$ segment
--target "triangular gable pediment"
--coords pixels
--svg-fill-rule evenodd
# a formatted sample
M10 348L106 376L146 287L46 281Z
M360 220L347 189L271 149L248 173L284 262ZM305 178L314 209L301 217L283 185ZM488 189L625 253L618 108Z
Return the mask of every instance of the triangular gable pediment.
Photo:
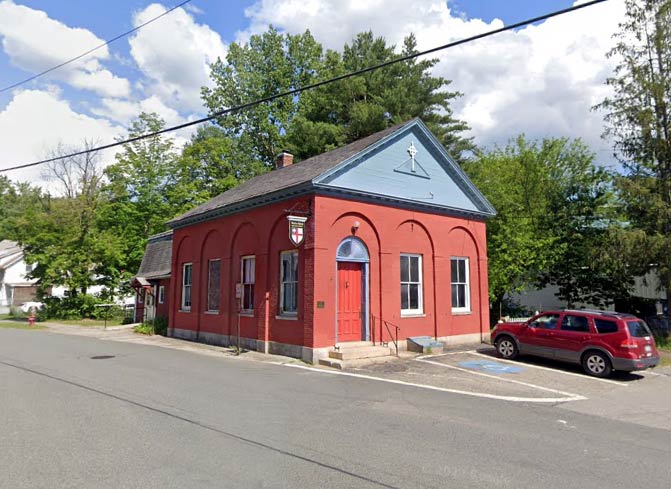
M491 216L495 214L494 209L468 178L421 121L416 119L384 139L315 179L314 184L319 188L337 193L340 192L357 195L361 197L380 198L410 205L472 215Z

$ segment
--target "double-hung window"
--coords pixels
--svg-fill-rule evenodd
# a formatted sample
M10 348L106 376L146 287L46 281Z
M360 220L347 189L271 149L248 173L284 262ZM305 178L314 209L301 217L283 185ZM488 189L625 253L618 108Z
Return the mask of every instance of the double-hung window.
M297 315L298 283L298 251L293 250L281 253L280 300L280 315Z
M451 257L451 303L453 312L470 312L470 296L469 273L469 258Z
M400 259L401 306L401 314L406 315L423 314L423 308L422 273L422 256L411 254L401 254Z
M190 311L192 302L192 271L193 267L192 263L184 263L182 267L182 279L181 310L186 311Z
M221 263L220 259L208 260L208 276L207 299L207 312L215 313L219 311L220 291Z
M158 303L160 304L164 304L165 300L165 286L161 285L158 290Z
M251 313L254 309L254 294L255 272L255 256L247 256L241 258L241 273L242 293L241 302L242 306L241 308L243 312Z

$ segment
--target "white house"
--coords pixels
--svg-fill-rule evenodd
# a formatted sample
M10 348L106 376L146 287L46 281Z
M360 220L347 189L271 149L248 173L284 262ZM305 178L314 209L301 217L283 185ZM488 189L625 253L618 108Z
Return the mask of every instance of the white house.
M17 306L24 302L35 301L37 289L37 280L33 279L29 279L25 276L32 270L33 265L27 264L24 260L23 252L18 243L8 240L2 240L0 243L0 313L8 313L11 306Z

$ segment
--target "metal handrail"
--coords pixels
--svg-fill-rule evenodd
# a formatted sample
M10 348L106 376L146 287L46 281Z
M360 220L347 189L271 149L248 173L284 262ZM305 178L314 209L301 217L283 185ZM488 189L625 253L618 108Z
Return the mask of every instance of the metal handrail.
M395 355L398 356L398 335L400 327L388 321L381 318L371 315L372 325L373 326L372 331L375 331L375 322L377 318L380 322L384 325L390 339L393 343L395 348ZM384 345L386 343L388 346L388 342L385 342L382 337L382 329L381 334L380 343ZM390 327L394 328L394 335L392 335ZM373 343L375 344L374 336L373 338Z

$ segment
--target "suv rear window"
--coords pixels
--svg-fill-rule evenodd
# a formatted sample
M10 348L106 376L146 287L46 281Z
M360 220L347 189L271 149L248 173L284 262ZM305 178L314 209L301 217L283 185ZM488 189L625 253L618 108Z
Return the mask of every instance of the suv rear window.
M594 321L598 334L605 334L614 333L618 331L618 327L617 322L608 320L598 319L595 318Z
M626 322L629 332L632 337L642 337L651 336L650 331L647 326L643 321L639 320L629 321Z

